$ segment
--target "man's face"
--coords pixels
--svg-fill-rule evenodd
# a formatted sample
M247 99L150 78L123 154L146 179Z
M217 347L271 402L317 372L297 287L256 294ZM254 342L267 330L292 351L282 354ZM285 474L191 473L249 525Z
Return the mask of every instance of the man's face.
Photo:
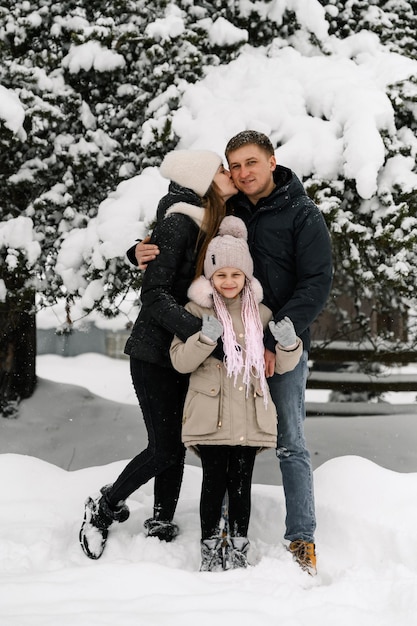
M231 174L233 181L237 188L245 194L254 205L262 198L269 195L275 186L272 174L276 167L276 161L275 156L268 155L266 151L254 144L248 144L229 153L227 157Z

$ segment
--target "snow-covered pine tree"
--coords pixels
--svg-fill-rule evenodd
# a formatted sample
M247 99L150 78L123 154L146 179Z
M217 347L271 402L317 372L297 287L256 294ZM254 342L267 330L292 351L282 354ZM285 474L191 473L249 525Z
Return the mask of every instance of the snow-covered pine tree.
M332 338L369 339L377 345L379 341L390 340L399 344L406 340L415 344L417 337L414 290L417 277L415 258L417 247L417 197L415 184L395 184L392 189L388 181L398 171L417 173L417 150L415 109L417 98L417 80L412 77L399 84L391 85L387 92L395 112L396 137L384 136L385 160L376 194L369 201L361 198L352 182L342 178L338 181L306 181L307 190L324 211L332 237L335 265L335 275L332 293L327 309L334 316L337 332ZM417 3L412 0L392 0L365 3L358 0L347 2L319 0L326 10L330 33L343 39L364 31L372 31L389 50L416 60L415 34L417 26ZM411 310L414 318L408 317Z
M361 0L329 0L319 0L326 10L329 23L329 34L335 34L342 39L361 31L371 31L377 35L382 43L392 50L410 58L416 58L415 35L417 27L417 0L372 0L368 2Z
M35 293L37 306L45 306L72 295L56 269L57 255L68 232L87 227L90 219L95 216L100 203L119 182L139 173L146 165L159 164L165 153L176 145L177 139L170 128L169 111L178 106L182 81L194 82L201 77L205 66L218 63L236 50L240 44L217 46L209 41L208 29L223 10L207 4L183 0L180 4L185 10L166 0L88 0L41 0L35 4L24 0L5 0L0 8L0 96L9 108L0 109L1 206L0 259L0 412L12 416L19 400L31 395L35 386ZM104 267L96 268L87 263L88 270L76 286L85 285L99 276L106 281L106 297L97 298L96 306L109 316L114 312L114 300L137 280L137 273L130 270L123 258L107 260Z

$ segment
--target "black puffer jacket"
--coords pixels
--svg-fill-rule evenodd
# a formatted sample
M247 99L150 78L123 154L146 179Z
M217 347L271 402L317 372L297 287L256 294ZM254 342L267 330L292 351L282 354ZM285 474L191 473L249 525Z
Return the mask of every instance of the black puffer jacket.
M159 219L151 238L151 243L156 243L161 251L154 261L150 263L145 273L141 293L142 306L125 348L125 353L135 358L167 367L172 367L169 355L169 350L174 334L184 340L201 329L201 321L186 311L183 307L188 300L187 291L195 275L199 226L190 216L183 213L172 213L164 219ZM168 194L162 199L158 207L158 216L162 218L168 208L178 203L185 203L193 211L205 211L201 208L199 197L191 191L171 183ZM128 252L129 259L136 264L133 247Z
M254 261L254 274L259 279L264 291L264 304L272 310L275 322L287 316L293 321L297 334L302 340L307 351L310 346L310 334L309 327L323 309L330 292L332 280L332 261L330 237L323 217L318 208L307 195L302 184L292 170L278 165L273 175L277 188L266 198L262 198L254 207L243 193L232 199L233 205L233 213L244 220L248 229L248 242ZM274 352L276 343L268 329L266 337L266 346Z

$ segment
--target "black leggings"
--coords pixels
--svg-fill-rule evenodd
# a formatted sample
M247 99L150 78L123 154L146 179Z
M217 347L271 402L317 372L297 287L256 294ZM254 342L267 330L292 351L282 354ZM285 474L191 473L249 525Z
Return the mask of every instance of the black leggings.
M203 471L203 479L200 506L200 512L202 539L207 539L219 533L219 524L223 499L227 490L228 496L228 507L230 535L247 537L251 506L251 487L253 470L257 448L244 446L231 446L199 445L198 449L200 453Z
M131 460L119 476L106 496L111 507L116 508L119 503L125 501L134 491L154 477L154 518L171 521L174 515L179 496L184 468L185 449L181 441L181 429L183 408L189 380L188 375L180 374L173 369L163 367L131 358L130 363L132 379L142 412L148 435L148 447Z

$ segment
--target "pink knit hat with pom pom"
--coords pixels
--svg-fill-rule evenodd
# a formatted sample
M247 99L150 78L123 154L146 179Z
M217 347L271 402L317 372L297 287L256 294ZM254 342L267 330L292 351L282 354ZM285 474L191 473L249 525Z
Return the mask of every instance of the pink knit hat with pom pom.
M244 223L241 219L234 216L226 216L221 222L218 235L211 240L206 252L204 266L204 273L206 278L210 280L213 274L218 270L225 267L231 267L239 269L243 272L250 281L253 277L253 261L248 248L247 239L247 229Z

